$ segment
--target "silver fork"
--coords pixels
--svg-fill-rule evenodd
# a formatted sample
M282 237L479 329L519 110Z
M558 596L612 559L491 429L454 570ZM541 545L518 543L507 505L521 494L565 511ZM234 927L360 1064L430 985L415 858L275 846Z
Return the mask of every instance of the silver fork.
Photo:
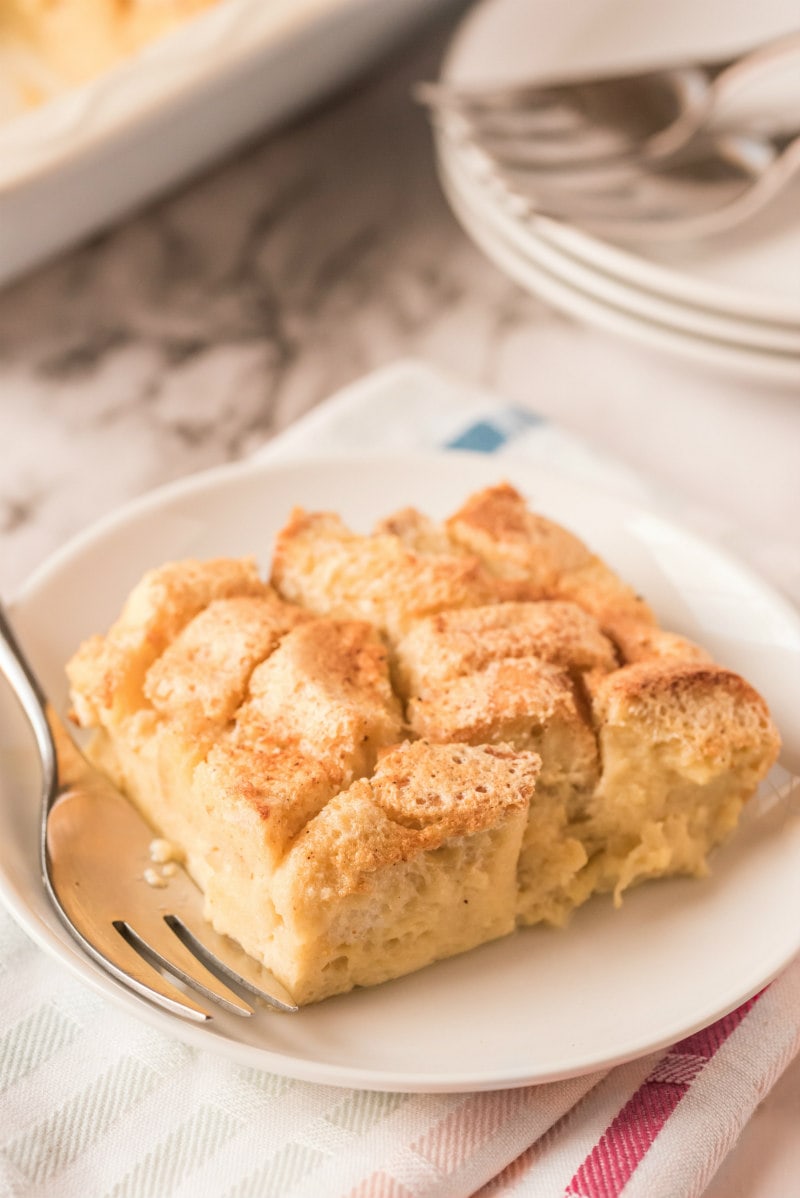
M417 84L413 94L428 109L436 126L455 140L478 145L502 168L539 174L573 175L573 184L585 179L591 185L592 171L644 164L669 158L690 142L729 101L754 81L794 61L800 54L800 33L793 32L725 62L691 64L594 80L581 80L547 85L529 84L470 89L444 81Z
M476 150L464 162L474 176L514 217L526 220L540 216L566 221L598 236L621 240L656 242L683 241L719 235L752 217L777 196L800 171L800 135L792 137L735 136L695 139L680 154L630 173L625 179L611 178L591 191L575 189L502 168Z
M254 997L286 1013L299 1010L288 993L272 975L231 940L215 932L202 916L202 894L182 867L152 876L157 888L146 881L153 866L149 849L156 834L128 801L80 752L48 701L0 603L0 672L6 677L32 726L42 764L41 827L41 868L44 885L63 923L88 955L113 976L144 997L178 1015L203 1023L213 1016L194 994L238 1015L252 1016Z

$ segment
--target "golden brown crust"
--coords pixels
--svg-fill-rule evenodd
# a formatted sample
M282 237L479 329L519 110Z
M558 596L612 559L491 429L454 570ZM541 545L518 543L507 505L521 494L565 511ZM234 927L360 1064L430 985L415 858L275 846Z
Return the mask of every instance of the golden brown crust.
M413 507L407 507L396 512L376 524L372 532L377 535L390 535L400 540L408 549L419 554L436 554L448 556L467 556L469 551L452 539L442 525L435 522Z
M462 745L435 745L420 740L401 744L383 754L370 781L373 798L394 822L419 831L436 827L437 844L450 836L464 836L495 826L511 811L525 808L532 798L541 763L536 753L516 751L508 745L481 746L476 752Z
M130 714L144 704L143 686L147 670L185 626L214 600L242 596L268 597L271 589L260 579L254 558L230 559L220 558L205 562L190 560L168 564L147 573L131 593L119 618L103 639L91 638L70 661L67 671L73 692L79 696L75 708L81 723L92 724L103 711L118 719Z
M630 664L642 661L661 660L665 661L708 662L712 660L708 652L692 642L676 634L664 630L652 624L632 619L619 618L614 622L613 639L619 651L623 664Z
M151 761L161 782L192 788L195 802L225 818L225 811L249 809L260 821L264 847L273 866L302 827L338 790L372 768L379 749L402 737L402 712L390 684L385 649L373 627L367 623L323 621L281 600L272 589L258 579L253 562L176 563L147 575L106 637L92 638L70 664L74 703L87 724L103 724L129 748L130 790L141 794L143 787L132 784L133 758Z
M473 745L505 743L520 751L534 750L542 759L539 791L564 806L571 818L579 818L598 776L598 757L596 740L568 674L557 667L530 657L492 662L485 669L431 686L408 704L408 719L414 734L439 743L463 742Z
M622 726L635 722L643 737L672 745L678 756L689 763L694 759L707 765L731 762L739 751L750 749L759 752L764 775L777 757L780 742L763 698L740 676L713 663L652 661L629 665L600 680L593 696L593 706L598 721L605 726Z
M416 623L396 648L399 681L407 695L417 695L429 686L486 668L491 663L505 659L532 657L569 670L582 671L593 669L608 671L617 667L613 645L601 632L595 620L574 603L544 600L536 603L509 602L441 613Z
M400 740L403 733L402 711L390 685L386 651L374 628L366 622L316 619L298 626L283 639L277 650L252 673L248 700L238 714L239 724L269 729L270 739L292 744L324 764L329 773L345 785L360 774L371 770L379 748Z
M592 704L600 746L602 772L588 809L585 836L596 847L596 888L614 891L616 902L628 886L643 879L678 873L701 876L708 872L707 853L734 830L743 804L750 798L778 755L779 740L762 698L738 675L709 663L664 659L630 664L610 675L593 679Z
M371 779L357 781L349 790L335 797L301 834L292 850L294 868L300 871L303 891L331 890L340 897L363 890L369 877L421 853L437 849L454 837L474 835L478 831L501 826L508 819L528 809L540 763L535 753L517 753L499 746L495 748L442 745L433 746L421 741L403 744L383 756Z
M226 819L235 819L238 808L249 808L257 815L264 846L273 867L282 858L291 842L336 793L340 787L340 778L330 776L322 763L290 746L270 741L267 731L259 738L251 726L243 730L237 729L222 738L195 770L193 784L196 801L216 813L222 828Z
M254 558L235 559L219 558L206 561L187 560L168 564L148 572L131 593L124 606L119 620L109 635L113 639L115 631L128 630L146 637L155 655L164 649L191 618L216 599L247 595L268 598L269 587L262 581Z
M641 623L655 624L655 616L643 598L624 582L599 558L595 558L579 570L562 574L551 593L555 596L575 602L594 617L605 634L614 639L618 623L635 620Z
M533 594L541 596L552 594L556 582L563 574L580 568L591 560L591 554L579 539L560 526L540 515L531 512L519 492L506 482L472 495L461 508L444 523L452 538L487 562L497 573L523 579L529 583Z
M531 735L554 720L573 722L579 719L572 684L564 671L547 663L528 658L494 661L482 671L448 680L440 686L430 687L408 704L409 723L417 735L439 742L457 741L475 744L507 741L520 747L529 747Z
M521 597L534 599L550 597L571 600L595 616L604 632L611 632L619 618L655 623L653 613L643 600L573 534L556 523L530 511L522 495L508 484L501 484L473 495L460 510L445 523L451 537L477 555L495 572L518 584Z
M179 719L189 727L206 721L223 722L230 720L244 699L251 673L277 646L282 636L298 624L309 619L308 615L281 602L273 593L266 596L249 596L215 600L189 622L148 670L144 686L144 696L163 716Z
M400 637L412 621L441 610L491 602L496 596L496 589L476 558L461 554L448 555L413 552L397 535L385 533L370 537L355 535L336 517L328 513L311 514L296 508L276 541L272 578L277 591L285 598L318 613L338 618L367 619L392 638Z

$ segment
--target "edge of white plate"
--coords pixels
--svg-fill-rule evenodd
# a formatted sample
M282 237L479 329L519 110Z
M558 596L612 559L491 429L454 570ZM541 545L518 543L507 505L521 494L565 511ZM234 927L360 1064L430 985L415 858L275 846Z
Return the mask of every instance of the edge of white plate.
M447 139L443 132L436 131L436 153L459 178L459 187L464 195L470 194L474 205L519 252L543 269L556 275L566 284L593 295L598 301L640 314L653 321L704 339L747 349L793 357L800 363L800 328L748 320L743 317L684 303L593 266L562 247L556 239L548 237L536 217L529 222L515 216L500 200L494 200L487 186L470 166L467 153Z
M668 296L692 306L754 322L783 326L796 332L800 324L800 304L767 296L755 295L741 288L721 284L691 276L572 226L540 216L533 222L538 235L590 268L596 266L606 274L663 297ZM445 52L440 71L443 81L459 76L461 59L480 22L491 9L506 4L509 0L479 0L458 24ZM713 39L719 53L737 52L746 47L740 36L729 37L727 31L720 31L722 42L716 32ZM663 51L646 55L645 61L625 60L624 69L643 69L656 66L664 61ZM557 82L575 70L572 65L550 63L546 82ZM613 73L611 64L605 64L604 71Z
M577 316L589 323L660 350L677 354L703 365L722 368L733 373L790 388L800 385L800 356L747 347L733 342L699 336L660 320L642 318L632 309L600 299L588 290L564 279L552 266L548 268L526 256L522 256L518 247L510 244L506 234L488 226L484 214L477 215L447 165L440 158L440 176L446 196L457 218L469 236L497 266L520 286L566 313Z

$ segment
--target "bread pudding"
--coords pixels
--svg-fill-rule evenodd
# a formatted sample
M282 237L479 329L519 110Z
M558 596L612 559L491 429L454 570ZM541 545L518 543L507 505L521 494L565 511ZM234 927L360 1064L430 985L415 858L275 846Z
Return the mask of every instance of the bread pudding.
M776 759L780 741L763 700L743 678L714 663L704 650L660 626L648 604L570 532L529 510L519 492L504 484L482 491L441 524L409 508L385 519L369 536L351 532L335 514L294 511L276 540L269 582L262 579L253 560L185 561L154 569L137 585L111 629L83 644L68 666L75 720L95 732L89 753L129 796L160 835L179 846L187 869L204 893L206 918L269 968L301 1004L393 978L530 924L560 925L593 894L611 894L616 905L632 884L674 874L705 875L710 851L733 831L742 808Z

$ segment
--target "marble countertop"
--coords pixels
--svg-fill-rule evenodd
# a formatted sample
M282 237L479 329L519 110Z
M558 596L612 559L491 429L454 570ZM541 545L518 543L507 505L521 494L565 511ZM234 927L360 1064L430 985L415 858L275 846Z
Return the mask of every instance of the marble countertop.
M642 471L680 502L683 517L724 542L735 529L737 544L756 567L800 602L800 486L796 453L800 442L800 396L691 367L571 322L520 291L472 248L439 194L425 118L409 101L410 83L433 74L447 31L439 27L336 99L170 197L0 293L0 572L0 591L8 595L47 554L104 512L160 483L247 454L346 382L399 356L417 355L533 407ZM800 1160L787 1129L800 1112L800 1068L796 1065L753 1122L720 1187L712 1185L713 1198L773 1198Z
M793 554L800 508L795 449L800 443L800 404L797 396L699 371L561 318L501 276L466 239L440 196L424 115L409 102L410 83L434 73L447 30L439 27L356 87L178 193L0 293L0 443L13 447L0 468L0 588L8 594L52 548L114 505L165 480L246 454L343 383L398 356L414 354L457 371L536 408L640 468L686 502L740 526L749 536L756 565L800 598L800 555Z

